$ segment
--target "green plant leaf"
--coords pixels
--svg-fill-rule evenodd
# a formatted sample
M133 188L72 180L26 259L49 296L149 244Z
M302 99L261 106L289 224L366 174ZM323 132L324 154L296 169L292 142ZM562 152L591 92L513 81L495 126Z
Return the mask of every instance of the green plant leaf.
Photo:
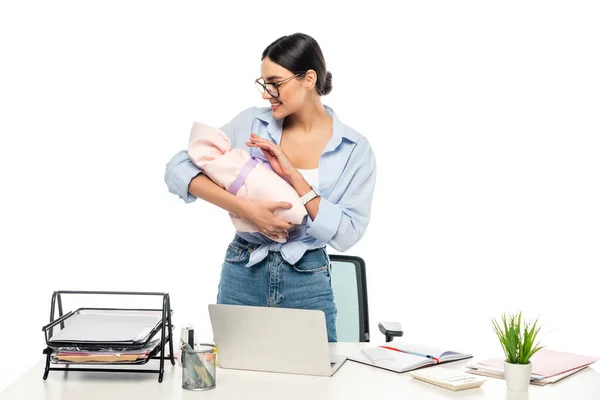
M522 312L515 314L502 314L501 324L496 318L492 318L492 325L505 355L505 359L508 363L517 364L526 364L530 362L530 357L542 348L536 340L540 330L537 318L532 324L525 322Z

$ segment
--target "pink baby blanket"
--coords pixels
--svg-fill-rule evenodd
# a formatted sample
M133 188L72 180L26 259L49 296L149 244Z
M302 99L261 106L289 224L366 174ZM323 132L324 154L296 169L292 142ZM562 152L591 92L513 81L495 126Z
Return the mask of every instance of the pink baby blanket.
M230 140L221 130L198 122L194 122L190 136L188 148L188 155L193 163L201 169L213 181L233 194L244 198L278 202L283 201L293 204L291 209L276 209L275 215L293 224L301 224L307 213L296 192L285 180L272 170L269 163L251 156L247 150L238 148L232 149ZM257 228L253 223L234 214L229 214L237 231L244 232L257 232ZM287 240L283 238L276 241L283 243Z

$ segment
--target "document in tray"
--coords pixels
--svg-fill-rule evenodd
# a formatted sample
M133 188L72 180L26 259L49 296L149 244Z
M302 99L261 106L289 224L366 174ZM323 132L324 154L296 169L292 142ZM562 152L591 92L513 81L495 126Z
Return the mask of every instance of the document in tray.
M405 372L429 366L470 358L471 354L439 349L415 344L394 342L381 346L364 349L358 354L349 355L348 359L354 361L397 372Z
M112 312L108 310L106 311L97 311L77 312L70 318L66 322L65 328L61 330L55 329L54 334L50 340L54 342L87 342L91 341L112 342L143 341L161 321L161 316L159 313L146 315L121 312Z
M128 362L132 362L140 360L143 360L147 358L147 354L91 354L87 355L79 354L75 354L71 355L67 354L60 354L53 358L57 359L55 360L77 363L89 363L100 362L109 363Z
M160 343L160 331L144 348L133 350L113 349L109 348L100 350L96 349L90 351L84 348L62 347L57 349L57 352L52 354L53 360L81 363L94 362L130 362L147 359L151 353ZM168 339L168 334L165 338Z

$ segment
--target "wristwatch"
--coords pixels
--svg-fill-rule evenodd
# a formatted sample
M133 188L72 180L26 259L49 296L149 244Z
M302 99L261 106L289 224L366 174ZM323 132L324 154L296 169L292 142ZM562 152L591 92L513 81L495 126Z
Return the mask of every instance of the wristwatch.
M317 188L313 185L311 185L312 190L307 193L300 198L300 201L301 199L303 205L305 205L311 200L315 198L320 196L320 193Z

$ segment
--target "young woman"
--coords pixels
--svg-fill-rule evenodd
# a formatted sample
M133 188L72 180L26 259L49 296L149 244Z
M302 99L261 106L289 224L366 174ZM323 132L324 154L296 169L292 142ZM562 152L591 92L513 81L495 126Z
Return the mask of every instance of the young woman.
M261 108L253 107L243 111L221 129L231 139L233 148L246 148L251 155L266 158L275 172L288 181L301 198L309 215L301 225L292 225L273 214L277 208L289 208L291 204L247 200L233 195L214 183L193 164L185 151L180 151L167 163L165 179L170 192L179 195L187 204L200 198L252 222L259 227L259 232L237 232L228 247L222 267L217 303L323 310L325 314L329 341L337 341L335 325L337 312L331 286L329 258L326 249L327 244L342 253L361 240L369 222L376 175L376 162L368 141L360 134L340 121L332 109L322 104L321 97L332 91L332 75L326 69L326 64L318 43L306 34L297 33L277 39L267 47L262 54L261 75L256 84L264 99L270 102L270 107ZM286 237L286 243L278 243L271 239Z

